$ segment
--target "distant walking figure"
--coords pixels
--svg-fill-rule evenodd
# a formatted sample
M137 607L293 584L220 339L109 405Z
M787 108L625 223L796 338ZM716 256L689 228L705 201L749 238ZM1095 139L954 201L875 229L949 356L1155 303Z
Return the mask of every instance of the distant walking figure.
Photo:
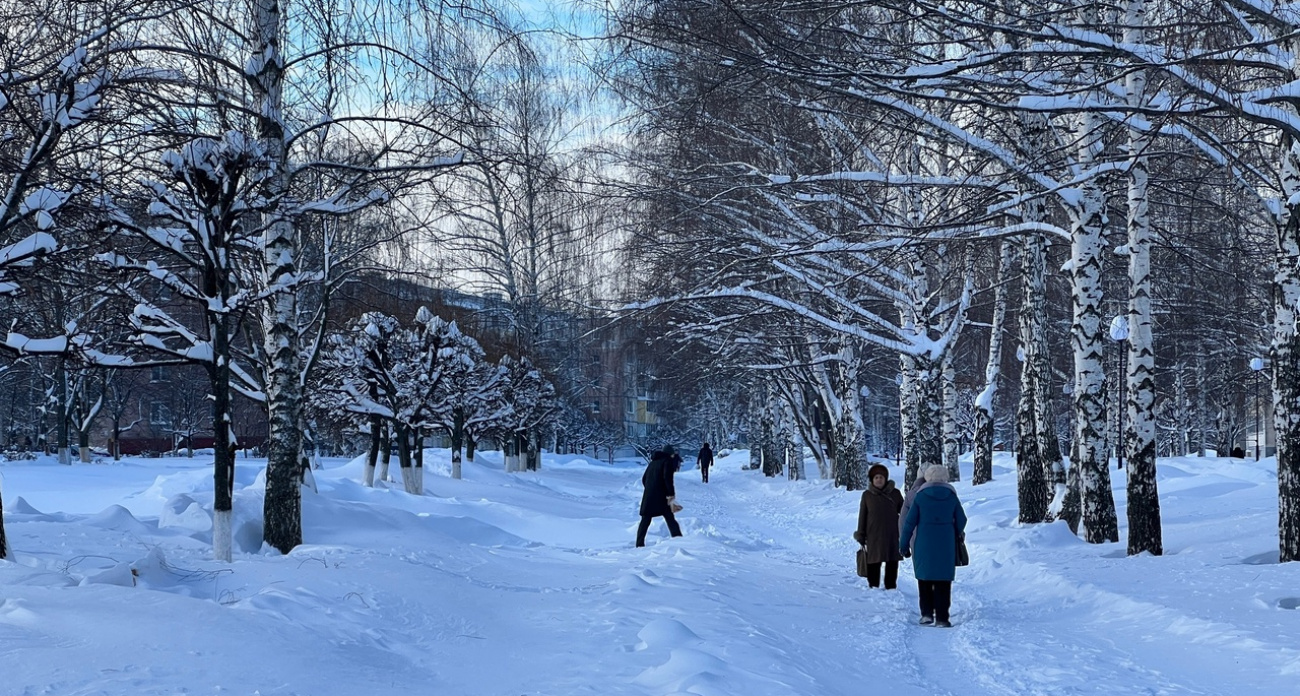
M903 559L896 542L899 537L899 513L904 501L902 494L896 489L893 481L888 479L888 468L878 464L871 467L868 472L869 485L862 493L857 529L852 536L867 550L867 579L870 587L875 588L881 585L881 564L885 564L884 585L886 590L896 589L899 562Z
M644 547L646 534L654 517L663 516L673 538L683 536L674 514L683 508L675 502L675 488L674 483L675 461L680 461L671 445L654 452L643 474L642 481L644 489L640 507L641 521L637 530L636 547Z
M899 536L899 549L904 557L913 556L913 571L918 583L921 624L951 627L950 618L951 588L955 576L957 540L964 532L967 518L954 488L948 484L948 469L943 465L934 465L925 470L926 486L917 488L915 497L908 511Z
M703 482L708 484L709 470L713 462L713 453L706 441L697 456L697 460L701 473Z

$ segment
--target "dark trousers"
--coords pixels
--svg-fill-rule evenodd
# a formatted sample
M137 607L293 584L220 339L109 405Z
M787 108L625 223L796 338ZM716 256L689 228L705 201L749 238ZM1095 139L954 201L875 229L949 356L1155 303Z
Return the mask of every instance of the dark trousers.
M885 589L896 589L899 563L898 561L890 561L884 562L885 568L885 572L884 583ZM880 572L882 563L869 563L867 566L867 579L870 587L874 588L880 586Z
M652 520L654 516L649 516L643 515L637 531L636 547L645 547L645 538ZM663 514L671 536L676 537L682 536L682 532L673 512L670 510Z
M706 483L708 482L709 466L705 465L700 467L703 482Z
M951 599L951 581L932 581L918 580L920 610L923 617L932 617L937 621L947 621L951 618L949 614Z

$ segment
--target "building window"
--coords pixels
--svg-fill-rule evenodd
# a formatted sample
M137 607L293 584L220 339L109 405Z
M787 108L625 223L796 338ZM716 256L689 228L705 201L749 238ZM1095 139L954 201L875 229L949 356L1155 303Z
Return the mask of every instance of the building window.
M160 401L155 401L150 404L149 421L151 425L167 425L170 423L169 410L165 403Z
M167 367L163 366L155 366L151 368L150 383L162 382L168 382Z

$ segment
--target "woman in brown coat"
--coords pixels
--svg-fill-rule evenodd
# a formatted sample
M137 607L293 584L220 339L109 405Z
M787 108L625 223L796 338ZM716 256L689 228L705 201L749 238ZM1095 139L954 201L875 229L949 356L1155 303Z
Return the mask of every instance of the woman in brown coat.
M887 590L896 589L899 563L902 559L897 542L899 535L899 515L905 499L888 477L888 468L878 464L871 467L868 472L869 483L867 489L863 491L857 530L854 534L854 539L864 546L867 552L867 579L871 588L879 587L881 563L885 564L884 586Z

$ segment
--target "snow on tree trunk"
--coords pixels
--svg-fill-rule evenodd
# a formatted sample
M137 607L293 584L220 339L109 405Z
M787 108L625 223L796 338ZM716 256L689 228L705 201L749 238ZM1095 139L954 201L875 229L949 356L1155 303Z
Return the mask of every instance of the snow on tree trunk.
M296 290L289 285L296 281L293 223L272 212L275 218L267 221L264 243L264 280L269 288L278 289L267 302L262 315L266 380L265 392L268 415L267 468L264 507L264 541L285 554L302 542L300 478L301 435L298 429L300 402ZM288 158L282 98L284 65L280 45L283 29L279 0L251 0L253 12L252 40L247 70L255 93L253 102L260 106L257 122L259 136L276 170L269 179L267 195L273 199L289 195L290 162Z
M979 485L992 480L992 456L995 438L995 420L994 403L998 387L1003 340L1002 336L1007 306L1006 277L1014 256L1014 246L1005 241L1001 244L999 263L995 278L995 294L990 328L989 353L985 368L985 387L975 399L976 422L974 440L972 485Z
M1156 394L1150 264L1151 230L1148 206L1149 163L1146 154L1151 140L1136 129L1129 131L1128 214L1129 296L1127 338L1127 404L1120 405L1127 410L1127 425L1120 439L1128 460L1127 487L1128 555L1145 552L1162 555L1161 518L1156 474L1155 427L1155 406ZM1146 11L1145 0L1130 0L1127 6L1124 34L1126 42L1137 43L1143 40ZM1131 103L1140 106L1145 90L1146 75L1142 70L1133 70L1127 77L1127 90Z
M942 461L949 471L950 481L960 481L959 457L960 453L960 433L956 419L957 403L956 374L954 351L949 350L944 355L941 368L942 420Z
M1075 441L1079 458L1072 463L1078 469L1081 486L1084 539L1090 543L1118 542L1118 523L1110 482L1105 441L1106 419L1103 321L1102 316L1103 209L1104 197L1095 182L1086 182L1080 186L1077 206L1072 207L1071 279L1072 283L1074 379ZM1095 114L1077 115L1078 160L1085 165L1090 164L1101 133Z

